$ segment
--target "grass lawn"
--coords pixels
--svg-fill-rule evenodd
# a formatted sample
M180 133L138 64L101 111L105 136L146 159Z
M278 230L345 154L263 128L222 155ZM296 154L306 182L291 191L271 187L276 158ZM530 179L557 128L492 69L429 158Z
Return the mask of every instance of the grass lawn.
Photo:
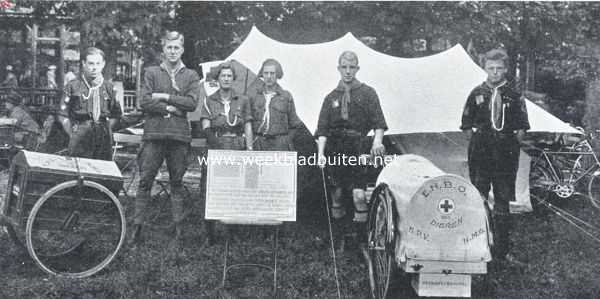
M225 289L220 288L221 283L224 240L221 236L213 246L204 245L201 215L202 205L199 200L189 200L190 213L185 222L184 242L174 242L172 230L164 225L155 225L144 230L145 243L137 248L124 247L113 262L104 270L89 278L74 280L50 276L38 269L27 253L14 246L6 233L0 233L0 298L272 298L271 276L264 271L250 268L240 268L231 272ZM513 238L515 255L529 264L524 269L507 268L495 273L473 278L472 298L600 298L600 243L587 236L553 213L529 213L517 216ZM279 262L277 298L337 298L323 202L319 195L320 189L303 195L299 200L299 222L287 223L281 227L279 242ZM366 266L359 250L350 248L338 256L337 262L343 298L369 298L369 287ZM262 229L245 228L237 233L231 259L242 261L242 255L260 262L268 262L271 238ZM582 219L600 227L600 211L595 209L584 199L577 199L560 205ZM396 273L391 284L391 298L416 298L405 275ZM133 200L121 196L130 219L132 215ZM199 192L192 191L192 198L200 198ZM217 226L217 232L223 232L223 227ZM157 223L169 224L159 219ZM600 238L600 230L595 235Z

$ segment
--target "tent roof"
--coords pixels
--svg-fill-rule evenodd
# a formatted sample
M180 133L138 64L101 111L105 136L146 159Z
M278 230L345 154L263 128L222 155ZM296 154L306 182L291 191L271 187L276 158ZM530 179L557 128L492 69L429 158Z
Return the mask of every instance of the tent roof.
M334 41L312 44L289 44L270 39L254 26L246 39L227 59L235 59L250 69L257 71L266 58L275 58L283 65L284 77L279 81L283 88L291 92L295 101L297 112L311 132L315 131L319 113L324 97L338 84L339 76L337 69L338 57L345 50L353 51L358 55L360 69L357 75L359 80L371 86L377 91L389 129L386 134L396 134L458 131L463 107L469 92L477 85L484 81L486 76L485 72L472 61L460 44L440 53L422 58L403 58L391 56L374 50L366 46L350 33ZM570 126L534 104L528 101L527 105L532 131L565 132L580 133Z

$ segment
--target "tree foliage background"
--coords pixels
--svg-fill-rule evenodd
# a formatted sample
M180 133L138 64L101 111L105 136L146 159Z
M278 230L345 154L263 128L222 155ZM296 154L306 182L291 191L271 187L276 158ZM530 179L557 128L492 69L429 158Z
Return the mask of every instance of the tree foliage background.
M587 124L595 128L598 102L589 88L596 85L600 53L600 3L594 2L188 2L91 2L64 1L50 2L22 1L34 7L34 12L39 18L52 14L71 17L81 32L82 45L100 45L111 50L124 45L134 47L148 61L157 60L159 35L166 29L178 29L186 35L186 51L183 59L189 67L204 61L226 58L243 40L254 24L271 38L290 43L311 43L328 41L342 36L349 31L359 37L374 49L393 56L414 57L430 55L460 43L478 60L479 55L494 47L505 47L511 57L511 74L521 88L548 95L552 112L579 125L587 88Z

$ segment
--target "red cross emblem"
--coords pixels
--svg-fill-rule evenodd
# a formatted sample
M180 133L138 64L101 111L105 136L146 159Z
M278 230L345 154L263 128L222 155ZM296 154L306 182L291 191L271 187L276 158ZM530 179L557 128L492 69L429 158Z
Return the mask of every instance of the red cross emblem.
M449 214L453 212L455 208L455 204L454 203L451 199L446 198L441 200L440 201L438 204L438 210L443 214Z

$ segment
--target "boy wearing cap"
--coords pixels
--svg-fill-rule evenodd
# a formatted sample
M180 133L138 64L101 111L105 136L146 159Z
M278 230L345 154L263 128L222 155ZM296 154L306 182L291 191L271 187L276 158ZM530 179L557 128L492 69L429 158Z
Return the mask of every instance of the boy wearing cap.
M65 131L70 137L68 149L70 156L107 160L112 160L112 129L120 118L122 113L120 105L116 99L116 94L112 84L104 80L102 73L105 63L104 52L98 48L90 47L84 53L83 68L84 72L80 77L69 82L66 86L64 92L65 96L61 102L59 119Z
M5 106L8 112L8 117L12 119L16 119L15 125L16 129L14 137L17 144L23 146L24 149L32 151L37 150L38 144L38 139L40 136L40 128L38 124L25 109L21 106L22 98L18 92L11 90L8 94L6 99Z
M468 163L470 180L486 199L492 186L494 197L494 207L492 215L492 222L494 241L493 257L498 261L507 261L514 264L522 264L509 251L510 247L509 236L512 225L509 210L509 202L515 200L515 188L521 142L525 133L530 127L525 102L519 93L510 87L506 77L508 66L508 56L504 50L495 49L485 53L483 65L488 76L486 81L473 89L468 97L463 111L461 129L466 133L470 140L468 150Z

